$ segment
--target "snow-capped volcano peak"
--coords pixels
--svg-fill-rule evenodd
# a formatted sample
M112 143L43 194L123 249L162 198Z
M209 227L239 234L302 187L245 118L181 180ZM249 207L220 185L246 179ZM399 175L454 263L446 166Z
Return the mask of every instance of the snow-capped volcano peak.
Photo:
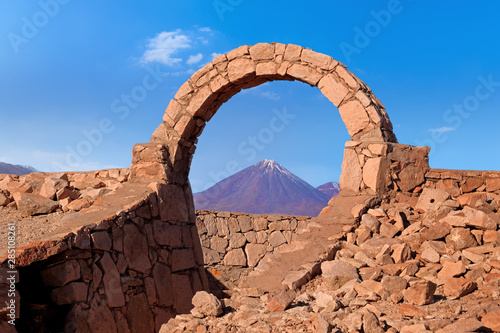
M300 178L295 175L273 160L266 159L235 174L221 181L206 191L195 194L195 208L200 209L205 209L262 214L311 215L316 216L327 203L329 198Z

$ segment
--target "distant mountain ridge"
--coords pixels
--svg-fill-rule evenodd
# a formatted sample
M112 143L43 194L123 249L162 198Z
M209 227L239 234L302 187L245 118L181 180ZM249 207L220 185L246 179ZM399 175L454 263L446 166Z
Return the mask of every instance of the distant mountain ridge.
M0 162L0 174L12 174L21 175L28 174L33 172L37 172L37 170L31 166L15 165L3 162Z
M221 181L205 191L194 194L195 209L203 209L260 214L301 215L310 216L316 216L327 204L331 197L310 185L306 182L292 173L276 162L271 160L264 160L237 173Z
M340 188L339 183L332 181L334 182L329 182L319 186L316 189L322 192L328 196L330 198L331 198L339 194L340 190Z

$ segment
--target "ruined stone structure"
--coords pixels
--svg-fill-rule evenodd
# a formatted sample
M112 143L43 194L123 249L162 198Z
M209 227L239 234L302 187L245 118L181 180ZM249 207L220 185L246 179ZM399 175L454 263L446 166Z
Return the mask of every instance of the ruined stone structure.
M207 121L209 121L221 105L241 90L257 86L268 81L281 80L297 80L316 87L337 107L351 137L344 155L343 176L340 180L341 188L359 193L366 189L374 193L382 193L394 187L399 174L411 173L417 169L426 169L414 165L416 159L426 161L427 151L406 146L399 146L392 130L392 125L383 105L366 85L353 74L342 64L330 57L296 45L275 43L261 43L251 46L242 46L226 54L219 56L198 71L187 81L183 84L169 104L163 117L163 121L153 134L150 143L136 145L133 150L132 177L162 179L178 187L179 196L181 189L186 196L191 196L188 181L188 176L191 160L196 148L197 138L202 132ZM422 179L425 170L416 178ZM391 177L387 178L392 169Z
M343 197L354 196L358 207L358 219L377 202L389 198L416 206L423 188L436 189L448 192L442 202L451 198L462 206L490 202L500 193L500 172L430 170L428 163L429 148L398 144L385 108L369 88L343 65L330 57L293 44L260 43L252 46L243 46L216 58L197 72L183 84L168 105L162 123L154 132L149 143L134 145L131 170L104 170L99 172L54 174L38 173L20 177L0 174L0 207L16 218L23 231L36 230L38 238L28 237L19 240L16 259L21 281L18 285L22 304L29 303L29 285L37 286L43 300L49 299L56 304L57 319L66 318L66 330L82 332L153 332L177 313L188 313L194 292L210 288L203 264L212 263L249 267L255 266L263 256L291 243L301 224L300 218L259 217L232 213L199 212L197 221L188 175L197 141L205 126L222 104L240 91L272 80L297 80L319 88L338 110L351 138L346 144L340 182ZM298 287L318 273L320 261L333 259L334 251L330 243L339 239L323 233L320 228L328 229L319 219L311 226L322 238L322 249L307 249L308 255L300 269L286 276L286 286ZM6 249L0 246L0 287L7 288L4 277L7 265ZM344 233L348 243L359 237L348 227ZM342 207L345 221L352 222L351 207ZM0 330L13 333L13 327L0 321ZM246 281L249 286L265 276L254 275ZM335 209L335 202L323 210L324 215ZM9 312L1 303L0 315ZM301 244L306 247L308 239L304 237ZM279 286L283 281L277 278L274 284ZM54 325L60 330L64 323ZM429 202L441 202L430 197ZM331 231L338 227L330 225ZM273 264L270 258L267 267Z

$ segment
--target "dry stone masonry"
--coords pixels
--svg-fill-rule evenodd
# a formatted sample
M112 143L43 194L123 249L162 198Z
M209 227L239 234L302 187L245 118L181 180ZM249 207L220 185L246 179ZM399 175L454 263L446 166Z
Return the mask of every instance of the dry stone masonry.
M197 291L208 290L208 282L203 264L203 256L195 223L186 222L188 213L187 208L169 199L172 194L167 184L154 182L131 184L125 181L128 170L106 170L101 172L81 173L35 174L18 177L2 175L1 189L9 202L7 214L19 214L26 217L17 224L26 224L37 231L19 233L16 263L18 271L18 306L23 308L18 327L25 331L35 331L42 328L70 332L153 332L177 313L189 313L192 307L191 298ZM0 311L3 319L7 311L4 301L8 301L7 295L3 293ZM2 322L2 332L10 332L14 328ZM6 263L3 258L2 277L6 274ZM84 200L86 205L71 205ZM57 234L44 239L43 234L49 234ZM5 219L0 218L3 230ZM2 285L2 290L7 290L7 286Z
M183 84L168 105L159 128L154 131L150 142L133 146L131 169L117 169L80 173L35 173L24 176L0 175L0 238L7 239L8 225L16 226L16 268L8 268L7 243L0 242L0 290L16 289L12 296L0 294L0 332L17 332L5 319L12 301L18 305L15 315L19 331L116 332L253 332L258 331L329 332L333 329L343 332L445 332L500 331L500 229L500 172L429 169L429 148L398 144L384 106L364 83L333 58L293 44L261 43L251 46L243 46L215 58ZM318 217L312 218L203 211L195 212L188 174L199 135L220 106L240 91L273 80L296 80L319 88L338 110L351 138L345 145L339 196L332 199ZM206 291L226 291L223 303ZM7 280L8 270L17 272L14 281Z

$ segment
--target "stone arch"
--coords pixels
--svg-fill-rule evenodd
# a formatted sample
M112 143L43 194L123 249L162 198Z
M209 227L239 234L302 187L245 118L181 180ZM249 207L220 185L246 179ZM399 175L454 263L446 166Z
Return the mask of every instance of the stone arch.
M269 81L280 80L300 81L318 88L338 109L352 141L367 143L397 143L390 120L384 106L367 85L346 69L345 65L328 56L294 44L268 43L259 43L252 46L245 45L219 56L192 75L180 88L170 102L163 117L163 121L153 134L149 144L138 144L133 149L132 176L139 178L156 178L163 179L172 184L189 186L188 175L192 156L196 148L197 138L202 132L205 126L222 104L243 89L254 87Z

